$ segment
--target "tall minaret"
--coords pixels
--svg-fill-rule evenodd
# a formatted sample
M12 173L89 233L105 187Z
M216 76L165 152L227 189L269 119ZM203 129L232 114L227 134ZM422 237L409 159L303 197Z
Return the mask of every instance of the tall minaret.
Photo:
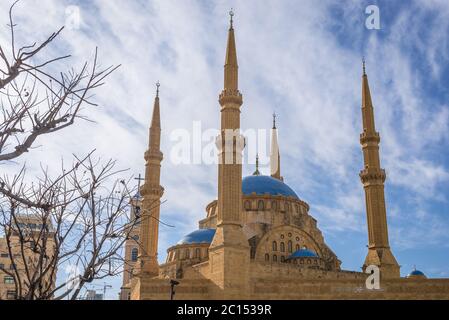
M386 213L386 207L384 193L384 184L386 177L385 170L381 168L380 162L379 149L380 137L375 128L374 113L367 76L365 70L365 61L363 61L362 94L362 106L363 132L360 136L360 142L362 146L364 161L364 168L360 173L360 177L364 187L365 193L369 244L368 247L368 253L364 263L363 269L370 265L377 265L380 269L381 277L388 278L400 277L400 268L390 249L388 237L388 231Z
M224 88L219 97L219 102L221 106L221 132L217 139L217 145L219 158L218 173L218 200L217 229L209 251L210 255L211 279L214 283L217 290L216 295L221 298L238 298L244 296L248 289L248 278L250 253L248 241L242 229L242 166L241 162L244 140L240 133L240 108L242 104L242 96L238 88L238 67L233 22L233 12L231 11L224 71Z
M276 114L273 114L273 124L271 141L270 160L270 166L271 176L279 180L284 180L281 176L280 169L280 154L277 136L276 118Z
M141 212L140 234L141 248L139 258L140 262L139 269L140 273L144 275L158 275L159 269L157 258L160 208L160 200L163 194L164 190L160 183L160 172L163 155L160 149L161 130L159 98L159 89L160 85L158 81L152 117L149 133L149 147L144 156L146 161L145 180L144 184L141 189L141 194L143 198Z

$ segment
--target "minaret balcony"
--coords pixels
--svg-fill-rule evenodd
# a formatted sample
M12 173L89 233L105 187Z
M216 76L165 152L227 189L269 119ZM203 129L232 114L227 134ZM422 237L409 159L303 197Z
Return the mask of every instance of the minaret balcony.
M147 184L147 183L142 186L141 191L143 197L150 195L151 196L157 196L159 199L164 193L164 188L161 186L157 184Z
M219 102L221 106L224 106L228 104L233 104L237 106L241 106L243 102L242 94L240 93L238 89L224 89L220 95L219 96Z
M375 131L373 132L366 132L366 131L361 134L360 135L360 143L364 146L370 144L379 144L380 142L380 137L379 133Z
M144 159L148 161L149 160L156 160L160 162L163 160L163 153L159 150L153 150L149 149L151 150L147 150L144 155Z
M363 184L382 184L385 182L386 178L386 173L384 169L378 168L371 168L369 167L362 170L359 175Z

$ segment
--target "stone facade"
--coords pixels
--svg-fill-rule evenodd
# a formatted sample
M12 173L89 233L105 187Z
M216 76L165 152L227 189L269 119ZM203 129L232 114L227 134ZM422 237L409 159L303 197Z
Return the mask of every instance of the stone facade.
M380 139L374 125L374 111L364 66L362 81L362 102L363 132L360 139L364 156L364 167L360 175L365 190L369 246L363 270L372 264L380 268L380 289L371 290L366 287L368 273L342 270L340 260L327 244L307 203L299 198L284 182L280 168L281 158L278 145L275 118L273 125L270 176L261 176L258 167L253 175L242 179L242 168L238 161L245 143L239 134L231 138L231 148L226 149L225 130L238 130L240 126L240 115L243 99L238 87L238 64L232 15L229 29L224 72L224 88L219 97L221 116L221 135L216 139L219 152L218 185L218 198L207 205L205 218L199 221L199 228L168 249L166 262L158 266L158 274L141 273L124 281L124 288L129 291L129 299L170 299L172 279L178 282L175 299L449 299L449 279L428 279L415 271L415 276L400 278L398 265L389 246L386 210L384 195L385 172L380 166L379 144ZM139 232L151 237L157 235L157 223L150 227L142 225ZM146 251L154 252L157 239L141 243ZM159 187L159 170L149 183ZM152 139L161 139L150 130L150 147ZM225 162L226 157L233 159L232 163ZM155 108L159 114L159 100ZM142 208L146 207L145 194Z

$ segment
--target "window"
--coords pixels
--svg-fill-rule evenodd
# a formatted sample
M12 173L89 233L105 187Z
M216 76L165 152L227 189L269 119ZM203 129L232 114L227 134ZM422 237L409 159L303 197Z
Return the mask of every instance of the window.
M296 203L295 208L296 213L299 213L299 207Z
M298 251L300 248L299 244L296 244L295 250Z
M197 248L195 251L195 258L201 258L201 252L200 248Z
M245 206L245 210L251 210L251 205L250 201L246 200L248 201L245 201L244 208Z
M4 279L4 284L14 284L14 278L10 276L5 276Z
M0 257L4 258L8 258L9 256L9 254L7 253L2 253L0 256Z
M264 203L264 202L263 200L259 200L258 203L258 210L264 210L264 206L265 208Z
M273 210L277 210L277 202L276 201L272 201L271 206Z
M265 254L265 261L269 261L269 254L267 254L269 253Z
M140 217L140 213L141 209L140 206L135 206L135 213L134 211L136 218Z
M273 262L277 262L277 255L273 255Z
M285 257L283 256L281 256L281 262L285 262Z
M189 259L190 257L190 250L189 249L185 249L184 256L185 259Z
M6 296L7 299L10 300L15 300L16 298L16 291L14 290L8 290Z
M281 252L285 252L285 246L284 242L281 242L280 245L280 250Z
M15 266L15 264L10 264L10 270L14 270Z
M292 242L290 239L288 242L288 252L291 253L292 253Z
M277 242L275 241L273 241L272 245L272 249L273 251L277 251Z
M138 250L137 248L133 248L131 252L131 259L133 262L137 261L138 257Z
M4 269L4 264L0 264L0 269Z
M288 212L290 211L290 207L288 202L286 202L285 205L285 211Z

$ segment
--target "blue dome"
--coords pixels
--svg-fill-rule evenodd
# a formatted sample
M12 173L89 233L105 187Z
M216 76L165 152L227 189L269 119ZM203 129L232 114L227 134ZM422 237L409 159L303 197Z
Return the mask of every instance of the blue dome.
M295 192L287 185L283 182L270 176L257 175L247 176L248 177L243 178L242 183L242 191L244 195L249 195L254 192L258 195L263 195L267 193L273 195L291 196L297 199L300 199Z
M306 249L302 249L295 251L293 254L288 257L288 259L302 258L307 257L318 258L318 255L314 252L310 250Z
M418 270L415 270L411 272L408 276L425 276L424 273Z
M178 245L186 244L203 243L211 243L213 238L215 234L215 229L199 229L183 237L177 244Z

